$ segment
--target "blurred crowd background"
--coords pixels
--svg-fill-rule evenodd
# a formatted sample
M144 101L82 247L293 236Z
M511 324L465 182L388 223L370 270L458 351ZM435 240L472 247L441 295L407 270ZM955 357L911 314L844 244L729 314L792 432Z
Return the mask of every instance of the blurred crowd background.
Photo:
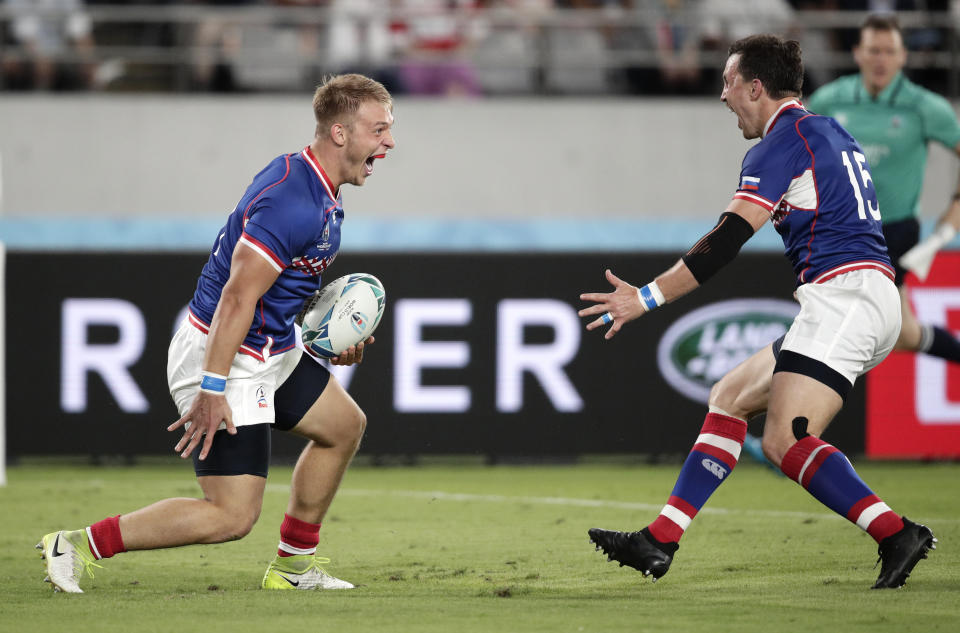
M856 41L860 22L868 12L896 11L905 30L910 77L949 98L960 98L959 1L946 0L125 0L0 0L0 91L90 91L176 93L302 92L311 90L326 73L360 71L382 80L395 95L433 96L616 95L714 95L720 90L720 70L728 43L749 33L777 32L800 40L807 67L806 93L855 67L849 51Z

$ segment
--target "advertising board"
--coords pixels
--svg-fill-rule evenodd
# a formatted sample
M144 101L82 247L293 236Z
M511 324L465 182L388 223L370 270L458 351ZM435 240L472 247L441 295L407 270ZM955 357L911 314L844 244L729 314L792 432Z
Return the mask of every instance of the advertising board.
M868 456L882 458L960 458L960 366L929 355L894 352L867 376L866 412L866 450ZM907 280L908 294L919 322L944 327L957 335L960 330L960 252L945 252L938 255L928 277L922 282L910 275Z
M342 254L325 278L329 281L349 272L376 274L387 290L386 313L362 365L335 373L369 417L361 452L374 455L473 454L491 458L569 456L587 454L685 455L703 423L705 393L722 372L782 332L794 307L792 273L781 255L744 254L703 288L630 324L612 342L586 329L577 314L580 292L610 290L602 272L608 267L632 283L645 283L674 262L675 255L615 253L479 254ZM7 300L8 451L10 455L59 454L106 456L170 454L177 439L164 428L178 417L166 386L166 350L172 332L181 319L206 256L200 253L46 253L14 252L8 257ZM862 393L856 388L826 437L854 454L863 449ZM296 456L302 440L275 432L274 456Z

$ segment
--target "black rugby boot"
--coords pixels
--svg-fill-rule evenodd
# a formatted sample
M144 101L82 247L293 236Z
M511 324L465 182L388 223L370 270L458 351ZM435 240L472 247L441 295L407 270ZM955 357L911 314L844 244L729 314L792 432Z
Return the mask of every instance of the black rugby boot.
M639 571L645 576L651 576L654 582L667 572L671 564L673 556L679 547L678 543L659 543L649 532L647 528L634 532L623 532L593 528L588 531L591 542L608 556L608 561L617 561L622 566L627 565Z
M904 527L896 533L882 540L878 548L879 558L877 562L882 563L880 574L872 589L891 588L901 588L917 563L922 559L927 558L927 551L936 548L937 540L927 526L910 522L906 517L902 517Z

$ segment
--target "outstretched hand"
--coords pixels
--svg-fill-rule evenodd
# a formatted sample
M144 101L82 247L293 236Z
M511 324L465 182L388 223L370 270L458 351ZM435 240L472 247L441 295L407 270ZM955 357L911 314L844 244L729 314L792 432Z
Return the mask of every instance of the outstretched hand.
M613 292L605 293L585 293L580 295L580 299L584 301L592 301L596 304L579 310L578 315L582 317L598 315L600 316L586 325L586 330L593 330L611 322L612 324L603 337L608 340L614 337L625 324L639 317L646 311L640 301L637 288L615 276L610 269L606 269L605 275L610 284L614 286Z
M232 419L232 413L225 396L199 391L186 414L172 424L167 427L167 431L174 431L179 428L183 427L184 431L180 440L173 449L180 454L181 458L187 459L202 441L202 445L199 455L199 460L205 460L211 448L214 435L221 422L225 422L227 432L234 436L237 432Z

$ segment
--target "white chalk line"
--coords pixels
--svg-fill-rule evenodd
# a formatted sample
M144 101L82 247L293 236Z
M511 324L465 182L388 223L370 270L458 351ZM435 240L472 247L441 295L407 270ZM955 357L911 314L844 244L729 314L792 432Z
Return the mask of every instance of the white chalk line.
M663 508L663 504L655 504L623 501L561 497L520 496L429 491L348 488L340 489L337 496L354 497L398 497L428 501L475 502L528 505L538 505L616 509L623 510L652 511L658 512ZM706 506L700 510L700 514L735 515L796 518L801 519L846 519L834 513L760 509L736 509ZM960 517L921 518L915 519L922 522L945 523L959 523ZM267 484L267 492L289 492L289 486L281 484Z

